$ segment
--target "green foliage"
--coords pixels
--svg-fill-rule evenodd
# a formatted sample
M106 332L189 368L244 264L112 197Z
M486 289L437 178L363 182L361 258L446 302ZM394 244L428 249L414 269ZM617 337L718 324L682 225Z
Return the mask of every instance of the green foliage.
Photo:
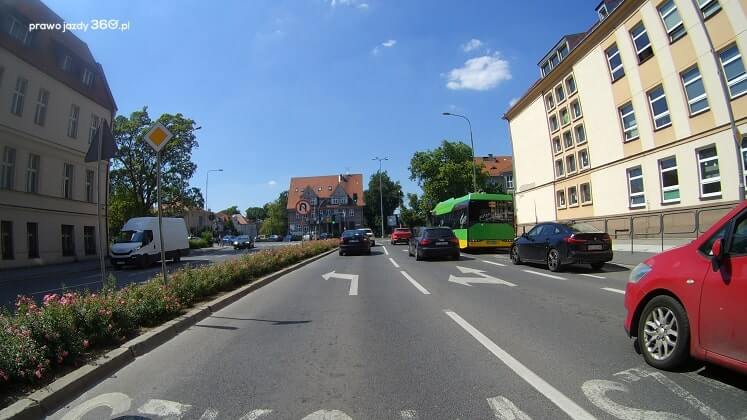
M189 241L189 245L190 249L198 249L210 247L212 246L211 242L209 242L202 238L198 238L200 239L190 239Z
M399 181L395 182L391 179L386 171L380 173L378 172L372 175L369 181L368 188L364 193L366 204L364 212L368 224L377 235L381 235L381 216L379 185L379 177L381 177L381 187L383 202L384 224L384 230L390 230L386 223L386 219L388 215L392 215L394 210L400 206L403 197L402 188Z
M212 244L213 242L213 235L211 231L209 230L205 230L200 234L200 238L209 244Z
M264 207L267 213L267 217L263 221L260 231L260 234L267 235L276 234L281 235L285 235L288 231L287 209L288 195L288 191L283 191L275 201L268 203Z
M408 196L408 207L400 207L400 216L403 226L410 227L423 226L427 224L429 209L424 209L422 203L417 194L409 193Z
M115 290L117 285L117 280L115 276L111 273L109 273L107 277L104 281L102 288L104 291L108 291Z
M221 211L223 212L230 216L236 214L240 214L240 212L238 208L239 207L235 205Z
M267 210L263 207L250 207L246 209L246 218L252 220L264 220L267 216Z

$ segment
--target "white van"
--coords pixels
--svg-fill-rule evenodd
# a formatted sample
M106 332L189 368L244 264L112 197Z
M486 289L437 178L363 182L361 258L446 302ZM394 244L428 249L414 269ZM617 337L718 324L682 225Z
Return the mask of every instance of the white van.
M161 245L159 240L158 223L158 217L139 217L128 220L123 227L121 235L110 248L110 259L113 267L118 268L126 264L134 264L140 267L146 267L161 259ZM189 251L188 235L185 223L182 218L162 218L162 227L166 258L178 262L182 256L188 255Z

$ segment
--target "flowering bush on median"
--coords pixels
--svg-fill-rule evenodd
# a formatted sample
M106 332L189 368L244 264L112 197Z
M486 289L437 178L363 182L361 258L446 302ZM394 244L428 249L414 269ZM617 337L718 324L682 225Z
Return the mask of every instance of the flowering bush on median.
M33 383L42 379L60 365L78 363L81 355L95 348L116 344L134 335L138 328L157 325L178 315L183 309L219 292L226 291L338 246L338 240L325 240L266 250L246 255L234 260L194 268L186 267L171 274L168 284L164 284L160 276L145 283L131 285L118 290L104 290L99 293L71 293L46 295L40 306L31 298L19 296L14 313L0 313L0 391L9 383Z

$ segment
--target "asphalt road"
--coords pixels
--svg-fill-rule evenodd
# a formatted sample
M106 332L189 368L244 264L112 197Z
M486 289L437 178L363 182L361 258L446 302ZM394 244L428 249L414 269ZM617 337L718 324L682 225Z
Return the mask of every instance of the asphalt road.
M327 256L258 290L203 321L99 383L53 415L53 419L147 418L222 419L525 419L586 418L747 419L747 377L715 367L696 364L678 373L658 371L646 366L623 331L623 294L628 271L611 265L596 273L583 267L552 275L542 267L512 266L504 255L464 255L460 261L413 261L401 246L375 246L373 256Z
M99 265L97 261L84 261L82 262L11 270L0 272L0 306L12 307L18 295L27 295L39 300L47 293L59 293L64 290L87 290L95 291L101 288ZM178 263L167 261L167 271L170 272L188 265L197 266L232 259L244 254L271 247L286 246L294 243L270 243L260 242L251 250L235 250L230 246L192 250L192 255L184 258ZM125 267L120 270L112 270L109 266L107 273L113 274L116 278L118 287L146 281L161 273L161 263L155 263L147 268Z

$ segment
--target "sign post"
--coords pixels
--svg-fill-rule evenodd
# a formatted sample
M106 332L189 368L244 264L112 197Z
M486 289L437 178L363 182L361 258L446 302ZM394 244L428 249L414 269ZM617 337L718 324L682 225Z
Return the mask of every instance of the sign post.
M161 194L161 151L173 135L167 128L157 121L145 135L145 141L157 152L157 195L158 217L158 223L159 239L161 250L161 265L164 284L168 282L165 261L165 245L162 232L162 217Z

